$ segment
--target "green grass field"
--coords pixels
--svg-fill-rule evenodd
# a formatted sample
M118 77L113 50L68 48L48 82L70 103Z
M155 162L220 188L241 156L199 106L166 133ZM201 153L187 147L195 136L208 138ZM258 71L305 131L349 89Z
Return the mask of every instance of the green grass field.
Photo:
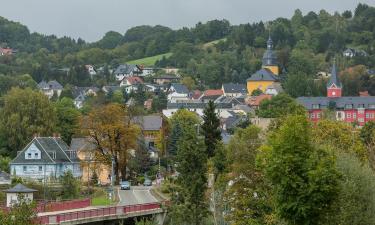
M151 66L155 65L156 61L162 59L164 57L168 58L173 54L171 53L164 53L166 54L162 54L153 56L140 59L129 61L125 63L130 64L134 64L147 66Z
M106 197L108 196L98 196L100 197L96 197L92 198L92 206L105 206L110 205L113 203Z

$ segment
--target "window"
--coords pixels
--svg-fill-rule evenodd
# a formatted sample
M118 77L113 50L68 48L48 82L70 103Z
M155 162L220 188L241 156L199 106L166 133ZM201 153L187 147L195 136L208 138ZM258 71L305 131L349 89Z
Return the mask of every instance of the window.
M353 107L353 105L351 104L346 104L345 107L347 109L352 109Z
M369 113L366 113L366 118L370 118Z
M30 153L28 153L28 159L31 159L32 154Z
M358 108L365 108L364 104L360 104L359 103Z
M35 158L39 158L39 154L37 153L34 154Z
M347 118L350 119L351 117L351 113L347 113Z
M313 120L315 118L315 114L313 113L311 113L310 116Z
M314 109L319 109L320 107L320 105L318 104L313 104L312 107Z
M43 167L41 166L39 166L39 171L40 173L43 169Z
M320 113L317 113L316 116L319 120L320 117Z
M27 166L23 166L23 172L26 172L27 170Z
M369 108L371 109L375 109L375 104L369 104Z
M353 119L356 119L357 118L357 114L355 113L353 113Z

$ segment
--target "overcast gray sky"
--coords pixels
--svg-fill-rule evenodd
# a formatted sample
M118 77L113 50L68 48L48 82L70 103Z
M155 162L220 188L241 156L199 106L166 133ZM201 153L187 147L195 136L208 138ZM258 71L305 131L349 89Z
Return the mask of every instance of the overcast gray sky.
M279 17L291 17L296 8L301 9L304 14L309 11L317 11L324 9L330 12L337 11L341 12L348 9L353 10L359 2L375 5L375 0L262 0L0 0L0 16L19 22L28 26L31 31L36 31L45 34L54 34L60 36L80 37L88 41L94 41L99 39L109 30L117 31L123 34L129 28L139 25L163 25L175 28L194 26L199 21L203 22L214 19L227 19L233 24L270 20Z

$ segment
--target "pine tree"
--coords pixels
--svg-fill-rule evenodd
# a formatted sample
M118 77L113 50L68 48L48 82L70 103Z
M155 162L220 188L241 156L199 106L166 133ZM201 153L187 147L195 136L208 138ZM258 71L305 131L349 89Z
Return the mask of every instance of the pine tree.
M216 107L213 101L210 101L204 111L204 115L203 118L204 122L202 126L205 138L205 142L208 156L212 158L215 154L215 150L217 142L221 140L220 121L215 111Z
M171 216L177 216L172 220L184 221L189 223L187 224L198 225L202 225L207 213L207 207L205 197L207 179L206 175L207 171L207 155L205 151L203 142L199 140L193 126L184 127L183 135L180 140L178 146L177 158L178 170L180 174L178 178L177 183L181 191L178 192L173 198L173 203Z
M179 123L177 123L173 126L171 134L169 137L168 145L168 149L167 150L169 155L174 156L177 154L178 141L181 136L182 132L181 127Z

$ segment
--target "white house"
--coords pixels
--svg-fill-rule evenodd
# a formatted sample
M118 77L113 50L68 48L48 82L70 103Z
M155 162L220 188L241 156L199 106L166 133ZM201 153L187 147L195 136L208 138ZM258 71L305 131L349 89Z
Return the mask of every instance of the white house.
M12 175L28 179L31 179L41 181L51 178L55 178L59 177L69 170L72 172L74 177L81 177L81 172L80 163L78 159L76 151L70 149L66 143L60 137L36 137L21 151L17 155L10 163L10 170Z
M8 189L4 191L6 194L7 198L6 207L10 207L14 204L16 204L20 202L21 201L25 202L30 203L33 201L33 193L37 191L38 190L31 189L21 184L18 184L12 188Z
M85 65L87 71L90 75L92 77L98 73L96 72L93 65Z
M60 83L55 80L47 82L43 81L38 84L38 88L50 99L51 98L56 94L58 98L60 96L63 89L63 87Z
M273 95L274 96L279 94L283 92L283 88L282 88L280 83L274 83L270 85L266 88L265 93L265 94L269 95Z
M143 84L144 83L142 79L143 78L141 78L137 76L134 76L130 77L124 77L120 84L120 87L124 87L125 92L129 94L129 93L138 91L139 86Z
M137 65L124 64L119 66L118 67L114 73L115 76L117 81L121 81L126 77L136 76L142 74L142 69Z
M187 101L189 100L189 91L185 85L176 83L173 83L169 89L169 93L167 97L168 97L168 102L173 103L175 103Z

